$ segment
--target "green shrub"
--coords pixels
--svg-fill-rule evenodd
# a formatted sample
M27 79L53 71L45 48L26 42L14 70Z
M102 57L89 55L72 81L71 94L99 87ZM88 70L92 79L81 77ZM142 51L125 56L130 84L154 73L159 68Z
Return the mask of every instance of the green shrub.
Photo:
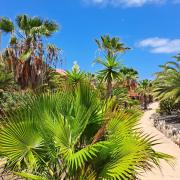
M180 104L178 103L174 103L174 100L172 99L166 99L168 100L164 100L160 101L160 104L158 112L161 114L170 115L174 112L178 112L176 111L180 110Z

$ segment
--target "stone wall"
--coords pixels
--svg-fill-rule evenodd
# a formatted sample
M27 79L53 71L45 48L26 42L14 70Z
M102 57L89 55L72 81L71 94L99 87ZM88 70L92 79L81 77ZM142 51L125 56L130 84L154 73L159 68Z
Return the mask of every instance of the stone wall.
M151 118L152 120L153 118L153 122L154 126L155 127L167 137L171 139L172 141L180 147L180 120L179 116L175 115L165 116L161 116L158 114L153 114Z

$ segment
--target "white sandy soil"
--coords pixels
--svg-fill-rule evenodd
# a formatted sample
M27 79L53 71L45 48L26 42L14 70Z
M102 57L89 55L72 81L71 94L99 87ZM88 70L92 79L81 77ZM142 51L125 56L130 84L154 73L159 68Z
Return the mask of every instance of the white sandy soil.
M154 136L155 134L156 138L163 143L154 147L154 149L157 151L161 151L161 152L169 154L175 157L176 158L174 167L172 167L165 162L163 161L161 162L162 172L157 168L158 169L153 169L152 172L148 172L146 173L141 177L139 178L142 180L180 180L180 148L169 139L166 137L159 131L154 127L153 126L152 119L151 121L150 116L155 112L158 107L158 103L154 103L149 106L150 110L147 110L144 114L141 120L141 127L143 128L144 132Z

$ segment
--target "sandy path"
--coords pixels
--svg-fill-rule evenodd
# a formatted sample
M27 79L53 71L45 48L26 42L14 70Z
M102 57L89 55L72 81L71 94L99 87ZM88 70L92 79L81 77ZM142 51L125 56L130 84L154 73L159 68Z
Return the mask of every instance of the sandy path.
M148 172L141 177L142 180L180 180L180 148L176 145L169 139L167 138L160 132L155 128L154 128L152 124L152 120L150 120L150 117L155 111L158 107L158 103L154 103L150 105L151 110L146 111L143 116L141 120L141 125L144 131L145 132L152 135L156 135L156 138L159 139L163 143L154 147L155 150L170 154L171 155L172 155L176 158L175 165L173 168L166 163L165 162L161 162L162 171L161 173L159 169L153 169L153 171L152 172Z

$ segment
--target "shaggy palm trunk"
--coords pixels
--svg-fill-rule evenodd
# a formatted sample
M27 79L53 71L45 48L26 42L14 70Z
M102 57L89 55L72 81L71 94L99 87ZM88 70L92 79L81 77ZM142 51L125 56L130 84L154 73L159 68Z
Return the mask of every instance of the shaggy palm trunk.
M18 58L14 57L12 59L12 69L14 76L14 80L16 83L17 79L17 59Z
M107 98L112 97L112 80L110 79L108 79L107 84Z
M23 64L22 67L22 71L20 72L19 73L18 83L23 90L29 87L31 88L31 83L30 85L31 80L30 82L31 76L31 69L30 60L32 59L28 58Z

